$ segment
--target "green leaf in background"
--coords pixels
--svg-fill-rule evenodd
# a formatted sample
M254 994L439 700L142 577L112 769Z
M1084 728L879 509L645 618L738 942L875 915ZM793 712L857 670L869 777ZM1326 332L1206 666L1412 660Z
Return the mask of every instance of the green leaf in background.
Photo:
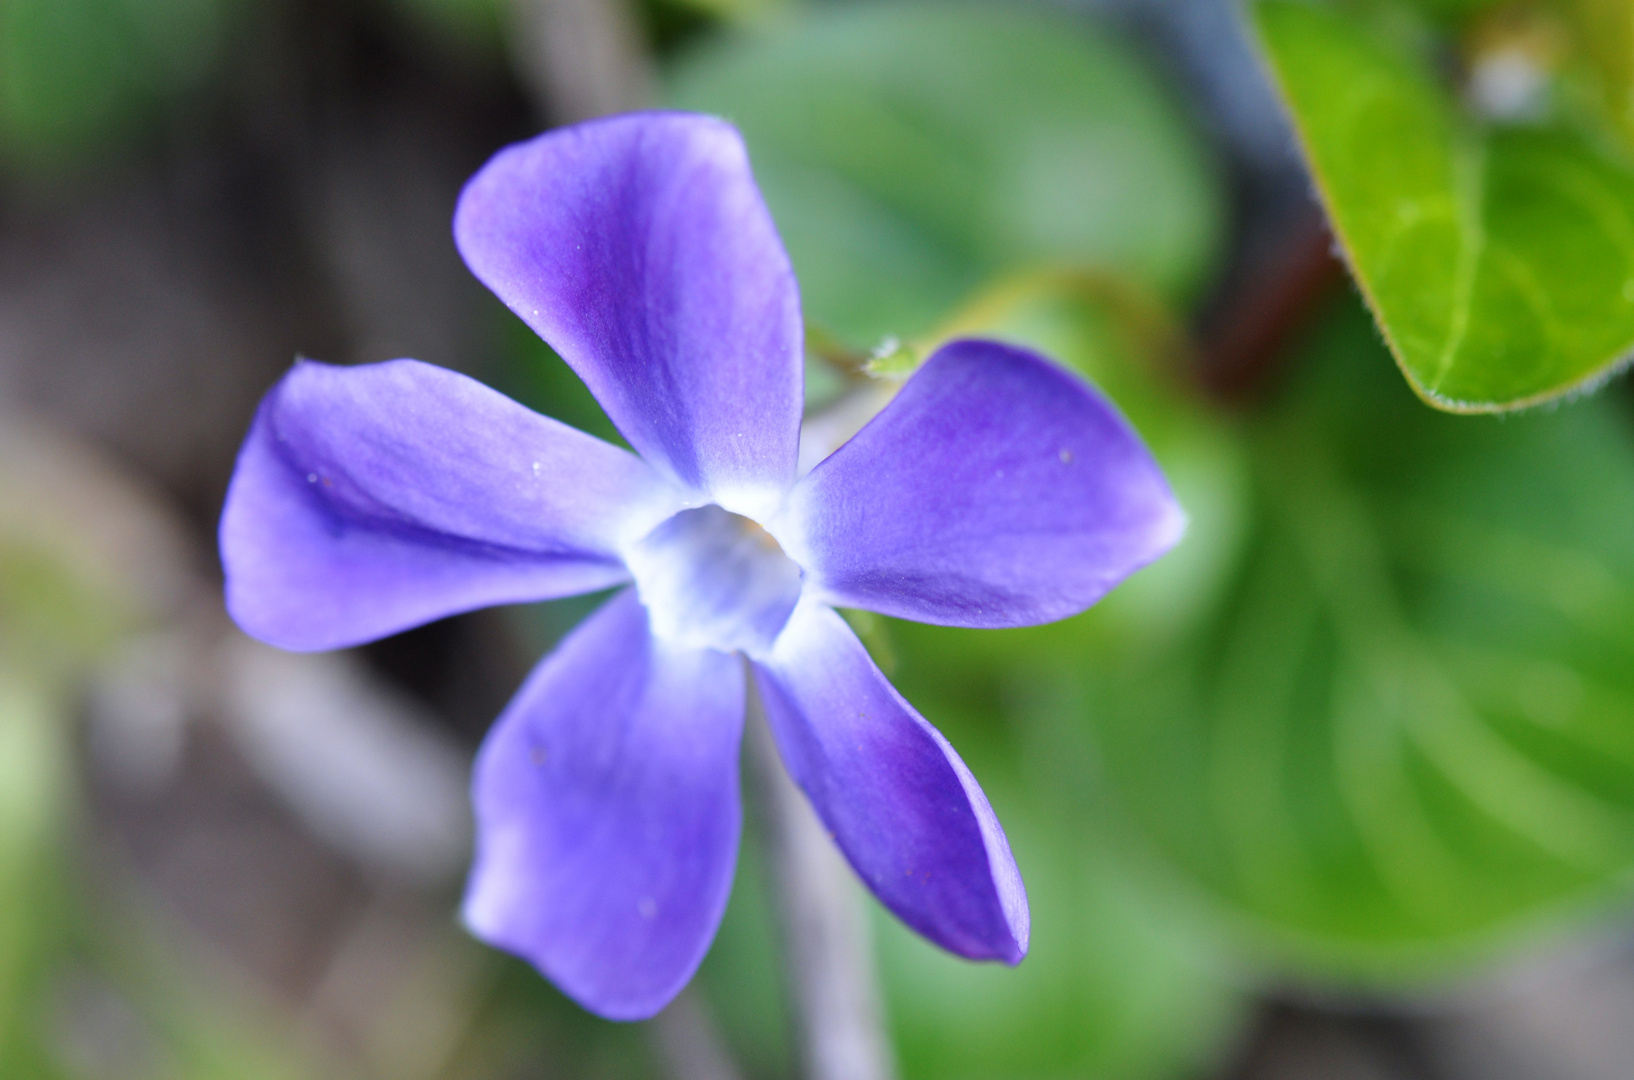
M8 0L0 5L0 157L42 166L80 157L102 145L128 137L132 120L142 119L156 104L198 86L215 68L221 58L235 0Z
M1563 7L1582 54L1591 88L1604 112L1608 124L1620 133L1630 149L1634 152L1634 5L1624 0L1557 0Z
M67 733L61 702L49 691L0 659L0 1062L6 1062L7 1075L25 1078L54 1076L39 1038L45 1018L40 991L71 932L67 889L57 858L66 832L64 814L67 803Z
M1171 297L1193 290L1214 259L1222 231L1222 198L1211 162L1170 97L1119 41L1088 23L1027 8L920 4L868 4L816 9L758 34L727 38L692 54L671 72L668 100L673 106L720 114L738 124L748 141L756 174L799 274L807 320L856 347L868 349L890 336L909 339L928 333L964 298L993 276L1035 265L1094 266Z
M1634 172L1568 127L1477 128L1434 77L1431 60L1344 9L1289 0L1261 0L1254 9L1259 33L1290 107L1326 206L1360 285L1403 372L1422 398L1443 410L1478 412L1518 408L1594 384L1634 351Z
M1422 409L1387 371L1373 328L1358 305L1346 304L1308 351L1295 386L1251 430L1258 521L1243 569L1214 626L1189 646L1090 674L1085 709L1120 799L1188 874L1256 928L1250 939L1327 973L1385 976L1459 958L1625 889L1634 868L1634 440L1624 400L1604 397L1518 418L1461 420Z

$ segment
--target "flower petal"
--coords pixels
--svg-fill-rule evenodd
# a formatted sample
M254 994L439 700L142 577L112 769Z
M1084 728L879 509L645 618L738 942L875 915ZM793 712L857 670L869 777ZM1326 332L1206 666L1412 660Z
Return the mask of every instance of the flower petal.
M802 400L802 326L794 274L750 171L746 151L736 130L722 120L683 113L646 113L613 117L554 131L500 152L468 183L455 215L455 240L469 268L578 372L634 448L735 512L767 511L793 480Z
M948 742L895 691L840 616L826 605L806 601L800 605L769 657L755 662L756 683L783 760L858 874L884 904L915 930L950 951L969 958L1019 963L1027 951L1030 923L1024 888L1002 829L979 785Z
M1083 380L1031 352L991 342L964 340L939 349L877 417L796 485L783 512L766 527L806 572L813 591L831 602L929 623L981 627L1030 625L1066 617L1091 605L1128 574L1161 555L1179 539L1185 521L1156 462L1117 410Z
M487 737L477 761L473 786L478 846L464 904L464 919L478 937L527 958L586 1008L612 1019L640 1019L658 1012L688 981L714 937L730 891L741 824L738 766L744 707L742 663L725 652L672 648L652 637L635 590L625 590L596 612L535 670Z
M305 650L334 648L369 640L452 613L499 603L538 600L599 589L629 579L617 550L681 505L680 495L637 457L533 412L463 375L407 359L355 368L300 362L265 398L238 458L219 533L229 611L248 633L280 647Z

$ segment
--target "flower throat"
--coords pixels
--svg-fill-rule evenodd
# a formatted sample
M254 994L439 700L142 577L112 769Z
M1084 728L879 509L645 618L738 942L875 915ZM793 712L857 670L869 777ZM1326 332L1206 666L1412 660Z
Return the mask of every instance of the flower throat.
M653 529L626 554L655 635L680 644L760 655L767 653L800 599L802 569L786 556L774 538L752 520L713 505L679 512Z

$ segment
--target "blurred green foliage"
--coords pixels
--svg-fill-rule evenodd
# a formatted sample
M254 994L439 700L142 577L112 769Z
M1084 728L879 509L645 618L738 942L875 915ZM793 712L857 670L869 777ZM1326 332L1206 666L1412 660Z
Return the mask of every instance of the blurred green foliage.
M1634 6L1620 0L1559 0L1573 35L1577 64L1592 100L1603 110L1606 123L1621 135L1630 148L1634 148Z
M1262 413L1232 424L1185 419L1171 433L1146 421L1126 365L1115 393L1147 435L1193 518L1183 544L1085 615L1050 626L993 633L890 623L895 683L952 737L991 790L1006 773L989 749L995 731L1037 747L1020 772L1033 794L1054 774L1061 782L1041 803L1068 817L1045 836L1115 838L1085 862L1114 879L1148 842L1188 884L1136 873L1146 909L1164 911L1168 945L1210 936L1236 958L1323 980L1411 980L1449 972L1527 936L1625 897L1634 851L1634 543L1634 431L1620 396L1505 421L1448 417L1421 408L1381 362L1386 354L1360 305L1347 300L1298 353L1293 383ZM992 797L1008 824L1013 812L1000 785ZM1046 345L1047 338L1014 326L1006 335ZM1169 407L1183 417L1194 407L1170 390ZM1095 911L1095 895L1080 892L1079 915ZM1061 730L1063 713L1082 718L1076 734ZM1163 392L1147 379L1147 401Z
M25 492L1 477L0 506L0 1060L19 1077L50 1076L41 1039L49 981L74 932L73 900L62 855L72 835L72 734L67 721L73 677L118 628L125 610L123 599L99 595L93 583L99 575L63 561L60 551L40 536L20 498Z
M669 104L726 116L742 129L757 176L799 274L807 318L856 348L870 349L887 337L909 339L929 333L954 306L996 274L1043 264L1100 267L1172 298L1190 295L1214 261L1222 232L1222 197L1205 152L1176 103L1122 42L1083 20L1071 20L1028 7L888 3L816 8L757 33L722 38L683 57L671 70Z
M390 0L390 4L409 28L445 47L454 46L455 51L478 56L489 61L497 59L505 47L507 8L505 0Z
M53 167L80 159L126 139L181 94L200 88L222 63L239 0L8 0L0 6L0 157L35 167Z
M74 834L73 743L69 720L76 675L131 622L130 596L109 582L106 567L87 557L83 540L54 536L47 508L39 505L40 486L18 475L21 443L15 432L0 432L0 1060L10 1077L55 1077L44 1041L51 981L74 942L80 920L65 858Z
M1634 440L1622 400L1602 398L1507 422L1447 418L1421 409L1384 370L1382 349L1360 309L1347 303L1303 351L1293 386L1245 431L1253 465L1255 521L1247 554L1226 601L1203 633L1153 663L1104 673L1089 713L1121 797L1171 856L1312 970L1372 974L1413 971L1622 888L1634 859Z
M65 732L55 703L47 690L19 674L13 665L0 663L0 1059L21 1078L48 1074L38 1030L43 1026L42 989L48 982L51 966L69 936L68 894L57 859L66 839L63 819L67 798Z
M671 4L694 12L712 17L728 24L754 26L788 16L799 9L801 0L666 0Z
M31 424L8 418L0 433L0 1074L8 1080L160 1080L313 1080L301 1054L249 1012L235 993L220 995L156 944L154 927L121 884L111 885L81 861L90 846L84 829L77 726L91 671L122 643L156 624L159 584L144 575L154 571L152 522L122 518L143 502L80 447ZM104 1030L85 1030L86 1007L104 1020Z
M1444 75L1445 36L1413 24L1405 7L1387 4L1318 5L1297 0L1262 0L1253 8L1259 34L1291 109L1320 190L1357 279L1401 368L1416 391L1434 406L1457 411L1494 411L1524 406L1594 383L1634 351L1634 157L1565 109L1571 95L1550 93L1562 53L1593 43L1592 57L1603 57L1605 96L1622 96L1625 122L1634 14L1618 0L1597 9L1590 0L1566 0L1583 16L1583 34L1570 38L1549 10L1488 13L1486 4L1461 8L1464 86L1450 85ZM1487 102L1484 115L1471 115L1471 102Z

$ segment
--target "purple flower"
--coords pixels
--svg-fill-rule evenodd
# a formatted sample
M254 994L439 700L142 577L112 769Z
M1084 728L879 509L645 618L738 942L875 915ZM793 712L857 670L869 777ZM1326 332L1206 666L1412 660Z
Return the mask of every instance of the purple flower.
M857 872L885 905L923 936L964 957L1018 963L1028 948L1029 918L1023 885L992 807L952 747L890 685L833 607L842 604L936 624L997 628L1051 621L1080 611L1176 541L1183 519L1156 464L1118 413L1083 381L1024 349L959 340L935 352L876 420L802 478L796 472L802 393L802 326L796 283L734 128L716 118L660 113L619 117L552 132L499 153L464 189L454 220L457 245L471 269L583 377L639 457L532 412L464 376L409 360L347 368L300 362L264 399L239 458L220 528L229 609L246 632L289 650L338 649L482 605L537 601L627 584L537 666L488 735L474 770L477 846L463 913L477 936L527 958L588 1009L621 1020L653 1015L686 984L716 932L732 880L740 830L739 749L750 672L785 762Z

